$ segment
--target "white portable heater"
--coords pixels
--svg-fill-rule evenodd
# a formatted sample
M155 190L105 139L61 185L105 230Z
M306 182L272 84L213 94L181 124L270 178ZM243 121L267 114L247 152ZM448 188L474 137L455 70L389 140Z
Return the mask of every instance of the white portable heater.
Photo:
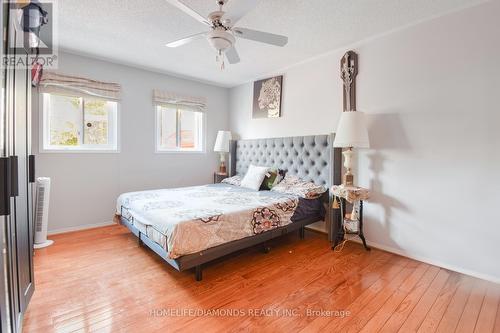
M36 193L35 216L35 234L34 247L35 249L46 247L54 243L52 240L47 240L48 216L49 210L50 188L50 178L46 177L38 177L36 183Z

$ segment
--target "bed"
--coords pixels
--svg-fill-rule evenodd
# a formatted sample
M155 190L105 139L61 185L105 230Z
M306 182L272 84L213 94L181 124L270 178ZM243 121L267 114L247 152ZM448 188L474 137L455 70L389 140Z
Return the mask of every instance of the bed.
M292 194L269 191L258 191L228 184L210 184L208 185L125 193L117 199L117 211L120 216L120 222L125 226L138 238L139 244L147 246L159 255L174 268L180 271L194 268L197 282L202 279L202 265L217 258L248 247L259 244L296 230L303 239L305 226L325 219L329 225L334 221L327 206L331 204L331 195L327 192L318 199L304 199ZM333 135L316 135L310 136L232 141L231 145L230 164L231 175L244 175L251 164L278 168L307 181L311 181L328 189L331 185L340 183L340 171L341 149L332 148Z

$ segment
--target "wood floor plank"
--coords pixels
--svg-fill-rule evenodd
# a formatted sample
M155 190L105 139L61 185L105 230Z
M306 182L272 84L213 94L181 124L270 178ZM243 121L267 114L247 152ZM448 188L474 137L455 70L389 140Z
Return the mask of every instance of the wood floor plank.
M428 289L421 298L406 320L401 327L400 330L404 332L413 332L417 331L419 327L434 303L441 290L450 276L450 272L444 269L440 269L436 277Z
M388 263L387 259L393 256L387 257L387 252L378 258L371 256L369 263L364 269L358 270L351 270L347 269L347 272L339 272L340 279L334 275L330 275L327 279L323 279L316 281L315 289L311 293L310 286L301 290L303 297L294 303L289 303L286 305L299 309L301 313L307 313L308 310L341 310L346 308L356 300L367 288L375 283L379 279L384 277L388 264L395 264L395 262ZM284 331L299 330L309 325L316 317L306 315L305 318L295 318L282 325ZM342 284L337 284L337 280L342 281ZM360 263L365 263L365 261L360 261ZM356 267L359 264L355 263Z
M403 301L393 313L392 313L390 318L389 318L379 332L398 332L403 324L406 320L417 304L420 300L422 296L428 289L440 270L438 267L432 266L427 271L424 276L412 290L408 294Z
M117 225L57 235L53 246L36 251L34 260L36 289L24 320L24 332L188 332L192 331L215 332L295 332L378 331L398 331L404 324L409 325L416 311L421 330L428 327L442 332L472 328L465 323L473 318L472 329L498 332L500 326L498 316L498 297L484 297L486 285L491 295L498 285L488 284L480 280L453 273L451 278L444 278L448 271L380 250L366 251L359 244L349 243L341 253L332 252L324 235L307 231L305 240L301 240L294 234L273 240L270 254L263 254L257 246L205 265L203 282L196 282L192 272L177 272L149 249L138 246L136 239L127 229ZM306 315L308 310L345 311L343 316ZM213 315L215 311L243 310L244 314L239 316ZM280 315L258 315L250 313L250 309L281 311ZM205 312L202 316L182 313L183 310ZM297 315L283 315L288 310L294 310ZM432 314L420 310L425 306L432 310ZM413 331L419 327L412 325Z
M425 273L429 268L429 265L421 263L413 273L390 297L380 308L361 330L360 332L370 333L379 331L382 327L406 296L414 287L418 283Z
M496 317L495 323L493 331L495 333L500 333L500 304L499 304L497 312Z
M332 271L288 296L278 302L274 301L274 305L287 309L293 308L297 309L299 313L307 314L308 309L334 310L344 308L360 295L367 286L372 284L378 280L384 272L391 256L386 253L379 252L370 255L355 262L350 260L344 263L344 268L338 264L332 267ZM293 330L297 331L308 325L314 320L314 316L306 316L302 317L286 318L286 322L280 318L263 318L262 323L267 325L271 328L287 331ZM354 265L356 266L356 270L348 269Z
M348 311L350 316L353 313L355 313L371 300L383 287L386 282L391 280L395 275L399 273L408 262L403 257L396 257L394 260L381 267L382 271L378 274L374 276L375 281L366 280L363 278L360 279L364 280L361 284L363 287L361 291L352 297L344 297L349 296L350 292L342 296L337 295L333 297L331 306L327 309ZM348 320L344 317L315 316L311 322L307 324L301 332L315 332L327 330L327 325L335 325L336 322Z
M448 279L445 285L435 300L432 306L425 317L419 328L417 332L422 333L426 333L435 332L446 310L452 299L452 298L460 284L462 275L458 273L450 272L451 275Z
M328 307L332 298L340 299L344 293L350 292L355 293L357 287L350 285L351 281L359 280L359 278L345 273L353 262L343 262L336 265L337 270L331 270L315 276L315 278L305 283L298 283L296 291L287 295L280 295L276 298L268 293L267 299L259 300L255 299L250 299L251 304L255 304L260 305L262 300L266 307L281 309L294 309L301 313L305 313L307 307ZM307 323L307 318L291 318L287 319L287 323L283 325L280 323L280 318L272 317L262 318L261 324L283 326L284 330L288 324L298 329ZM375 259L379 254L370 257L375 260L371 262L367 260L359 260L359 269L366 272L373 269L377 265L379 265L379 261ZM342 264L345 268L344 272L337 271ZM388 260L388 257L382 255L383 261ZM331 296L335 294L339 296Z
M473 332L482 306L486 290L487 283L483 281L479 281L473 288L469 296L464 310L459 321L455 332L458 333Z
M253 283L248 286L248 293L246 297L244 306L248 308L268 308L272 306L276 306L276 304L270 304L278 300L286 300L288 293L282 294L282 290L277 290L275 284L271 284L271 289L267 291L269 284L259 282L270 280L275 281L277 285L286 284L290 281L297 281L295 285L299 290L304 282L307 286L309 280L313 281L325 274L323 273L319 275L315 272L319 271L314 268L319 262L326 263L331 262L332 267L341 267L343 263L348 262L354 257L362 253L358 248L355 252L346 251L345 256L332 256L332 252L326 252L326 256L318 256L318 262L314 259L304 262L304 266L299 269L294 269L288 274L276 274L262 278L266 273L261 272L261 277L258 284ZM183 321L180 328L188 331L196 330L199 323L195 322L193 318L189 318ZM236 318L239 326L249 324L240 318ZM230 326L234 319L224 320L224 326ZM240 306L243 304L234 301L231 306ZM266 318L259 318L259 324L264 325L263 320ZM269 271L276 272L276 267ZM239 300L236 294L235 299ZM251 316L250 320L254 320Z
M357 310L355 316L351 316L336 327L344 332L359 332L373 316L376 312L389 298L408 278L417 268L414 262L411 262L393 279L387 282L384 286L375 296L372 300L361 308ZM326 328L333 329L333 325L330 325Z
M407 265L411 263L411 261L407 261L402 258L397 259L402 259L397 265L393 265L387 269L388 274L384 274L384 277L379 278L376 282L369 287L344 310L349 311L350 315L347 317L319 317L317 321L327 320L327 325L321 328L325 331L330 331L338 329L358 319L358 314L366 309L371 304L373 304L373 300L376 300L379 293L384 292L383 295L386 295L385 290L395 281L396 284L401 282L409 274L414 267L407 267Z
M474 332L477 333L488 333L493 332L494 327L499 304L500 294L497 286L493 284L489 284L482 305L475 327Z
M471 291L473 284L474 286L475 279L471 277L467 276L462 276L461 282L451 300L450 303L445 311L437 328L435 332L442 333L454 332L457 326L461 316L465 308L466 303Z

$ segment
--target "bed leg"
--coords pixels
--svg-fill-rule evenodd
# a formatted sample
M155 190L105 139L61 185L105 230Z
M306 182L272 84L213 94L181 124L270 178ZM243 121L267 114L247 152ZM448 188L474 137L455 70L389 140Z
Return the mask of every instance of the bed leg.
M303 225L299 230L299 235L300 239L304 239L305 237L305 228Z
M202 269L201 265L197 265L196 267L195 265L195 277L196 281L201 281L202 279Z
M141 234L139 231L138 238L138 244L141 248L143 246L143 242L141 238Z

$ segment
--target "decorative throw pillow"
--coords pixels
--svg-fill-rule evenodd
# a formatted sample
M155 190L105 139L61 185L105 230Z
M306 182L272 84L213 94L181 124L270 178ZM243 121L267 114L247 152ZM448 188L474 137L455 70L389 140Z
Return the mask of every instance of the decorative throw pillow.
M293 194L303 198L310 199L314 199L320 197L325 191L326 193L326 188L320 185L317 185L312 182L307 182L294 175L287 174L283 180L272 188L271 191L274 191L282 193Z
M221 182L222 183L224 183L236 186L241 186L241 180L242 180L240 176L239 175L235 175L235 176L223 179Z
M275 185L279 182L279 171L280 170L271 168L267 172L263 182L261 185L260 190L269 190Z
M241 182L241 186L244 187L252 189L258 191L269 169L268 167L262 167L251 165L250 165L246 173Z

